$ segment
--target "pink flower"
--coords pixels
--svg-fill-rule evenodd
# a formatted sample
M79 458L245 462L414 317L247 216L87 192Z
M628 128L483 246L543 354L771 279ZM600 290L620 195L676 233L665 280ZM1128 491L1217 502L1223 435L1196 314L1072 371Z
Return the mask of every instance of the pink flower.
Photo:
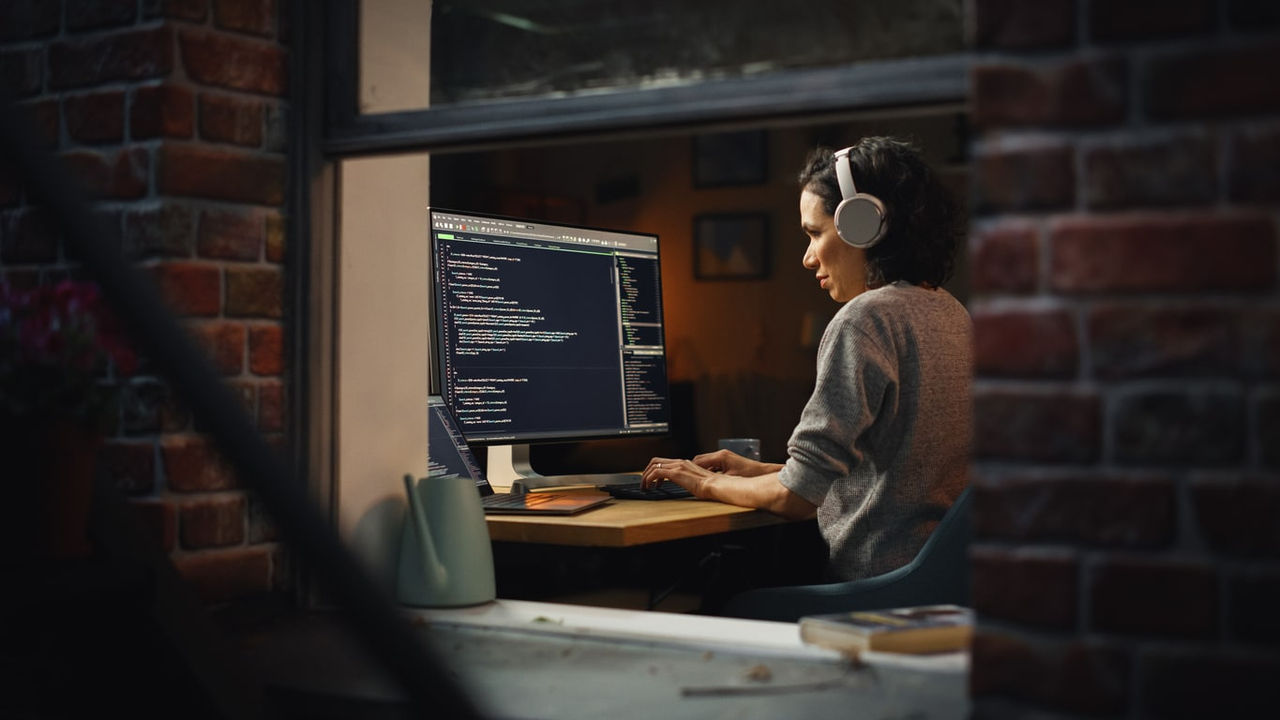
M53 285L41 285L27 292L0 285L0 411L13 415L64 413L85 417L99 411L108 404L104 394L111 386L102 382L112 366L117 376L131 375L137 369L137 357L130 346L121 325L102 301L98 287L91 283L65 280Z

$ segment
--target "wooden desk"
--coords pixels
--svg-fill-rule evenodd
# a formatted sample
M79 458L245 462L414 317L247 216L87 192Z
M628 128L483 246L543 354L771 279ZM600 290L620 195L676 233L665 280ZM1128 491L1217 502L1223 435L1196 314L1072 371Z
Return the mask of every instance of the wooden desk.
M615 500L610 504L570 516L486 515L491 540L502 541L598 547L626 547L782 524L788 520L767 512L734 506L712 501L688 499L655 501L635 500Z

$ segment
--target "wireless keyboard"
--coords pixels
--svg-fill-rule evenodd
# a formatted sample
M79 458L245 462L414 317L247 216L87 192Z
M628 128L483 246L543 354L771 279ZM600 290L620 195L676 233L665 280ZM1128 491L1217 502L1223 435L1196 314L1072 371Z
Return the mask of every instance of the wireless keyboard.
M607 485L598 487L616 499L656 500L679 499L694 497L691 492L672 482L664 482L652 488L645 489L638 483Z

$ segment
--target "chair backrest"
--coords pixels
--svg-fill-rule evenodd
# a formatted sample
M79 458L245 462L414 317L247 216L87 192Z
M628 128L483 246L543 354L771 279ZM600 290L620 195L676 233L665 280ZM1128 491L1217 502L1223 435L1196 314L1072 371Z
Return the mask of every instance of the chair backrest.
M968 551L972 535L971 518L972 488L967 486L948 510L908 567L908 572L926 581L937 590L938 597L948 598L940 601L961 604L968 604L970 567Z
M805 615L933 604L948 604L968 605L970 572L968 552L971 536L971 489L966 486L910 563L881 575L857 580L817 585L763 588L742 593L730 599L722 611L725 615L792 622Z

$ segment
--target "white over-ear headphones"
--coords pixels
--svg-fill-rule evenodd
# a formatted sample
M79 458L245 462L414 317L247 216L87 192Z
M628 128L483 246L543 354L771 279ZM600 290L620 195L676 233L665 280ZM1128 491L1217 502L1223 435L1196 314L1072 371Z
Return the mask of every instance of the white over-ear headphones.
M834 213L835 226L840 237L847 243L855 248L868 249L878 243L884 234L887 215L886 207L876 196L857 192L852 173L852 163L849 155L853 148L849 146L834 153L834 162L842 198Z

